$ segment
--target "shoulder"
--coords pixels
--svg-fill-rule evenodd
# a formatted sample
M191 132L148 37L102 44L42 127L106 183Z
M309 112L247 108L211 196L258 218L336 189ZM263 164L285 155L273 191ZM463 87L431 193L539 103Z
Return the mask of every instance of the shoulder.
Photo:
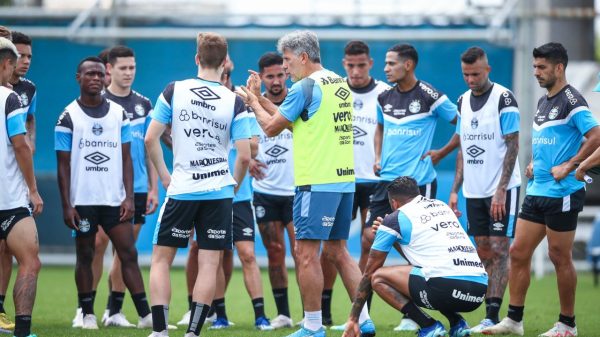
M374 90L378 93L378 95L382 93L391 88L388 84L379 80L375 80L375 86Z
M132 95L135 97L136 101L145 105L151 105L151 103L150 99L145 96L134 90L132 90Z
M494 90L499 93L498 94L498 106L499 110L510 107L516 107L518 106L517 101L512 91L508 89L497 83L494 83Z
M392 95L394 94L395 90L394 91L395 86L391 87L389 86L383 90L382 91L378 96L378 100L381 102L385 101L386 100Z
M386 227L398 233L400 233L400 231L399 216L401 212L400 210L396 210L390 214L385 217L382 226Z
M427 82L423 81L419 81L417 85L418 86L417 90L419 90L420 95L426 99L428 100L435 101L444 96L444 94L440 91Z
M562 103L566 108L567 111L570 112L576 109L578 110L583 109L589 109L587 102L581 93L576 89L570 85L567 85L559 94L559 98Z

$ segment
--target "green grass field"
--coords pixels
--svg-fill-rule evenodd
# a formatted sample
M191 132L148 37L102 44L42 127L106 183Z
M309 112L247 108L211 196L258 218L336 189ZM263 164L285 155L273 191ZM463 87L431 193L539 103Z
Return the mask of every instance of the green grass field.
M38 337L89 336L123 337L136 336L149 336L150 330L144 330L100 327L99 331L86 331L71 328L71 321L74 315L76 304L76 293L72 267L43 267L39 280L37 296L33 319L33 331ZM227 311L229 318L236 325L226 330L214 331L203 329L203 336L285 336L295 330L290 329L267 332L258 332L253 328L254 317L250 300L243 285L241 271L236 269L226 296ZM533 280L526 304L525 322L526 336L536 336L550 328L558 317L558 301L554 275L550 275L539 281ZM591 273L584 273L579 276L577 299L577 321L580 336L591 337L600 336L600 289L593 286ZM392 331L393 327L399 323L400 314L376 297L371 313L377 328L377 336L414 336L414 333L397 333ZM174 269L172 273L173 294L170 312L170 323L175 324L187 309L187 297L183 269ZM335 325L343 323L347 317L350 307L349 300L339 279L334 290L333 317ZM301 308L297 285L291 281L289 292L293 320L301 319ZM100 318L106 304L107 290L105 275L98 290L95 308L96 315ZM266 274L263 272L266 312L271 317L275 317L276 311ZM124 311L131 322L137 323L136 313L131 300L128 296L125 302ZM470 324L476 324L483 316L483 306L475 312L465 315ZM12 298L7 298L6 307L9 315L14 314ZM184 326L171 332L169 336L184 336ZM328 336L341 336L341 332L327 332ZM501 310L501 316L506 315L506 303ZM145 269L143 273L146 278L149 270ZM295 280L294 275L290 273L290 280Z

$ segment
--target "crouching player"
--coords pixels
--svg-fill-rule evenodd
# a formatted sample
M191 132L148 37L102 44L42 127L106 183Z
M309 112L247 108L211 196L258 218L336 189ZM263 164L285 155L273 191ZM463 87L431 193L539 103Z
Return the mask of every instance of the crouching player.
M391 206L394 212L383 219L379 217L374 224L378 228L358 290L354 300L350 316L344 333L345 337L360 336L360 330L357 322L361 309L372 290L393 307L410 317L422 328L418 332L418 337L434 337L448 334L442 324L434 319L418 307L440 311L449 320L450 326L449 337L460 337L469 335L469 326L458 312L470 312L478 308L484 301L488 279L485 269L473 245L451 209L444 202L421 196L416 181L412 178L403 176L394 180L388 187L388 194ZM404 256L411 265L383 267L389 251L398 243Z

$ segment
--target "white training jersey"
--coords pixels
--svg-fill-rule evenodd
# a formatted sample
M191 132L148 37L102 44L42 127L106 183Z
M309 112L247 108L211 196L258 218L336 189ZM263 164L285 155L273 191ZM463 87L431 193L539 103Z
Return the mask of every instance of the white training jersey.
M456 277L487 276L486 271L477 253L476 249L451 209L444 202L434 199L429 199L422 196L418 196L385 218L383 223L378 229L372 249L389 252L397 241L400 245L403 253L411 265L420 267L423 275L427 279L434 277Z
M120 206L125 197L123 178L122 145L124 140L130 141L131 135L123 136L122 131L129 132L129 121L123 108L115 102L106 99L101 106L108 105L107 112L102 116L93 117L84 111L77 100L68 105L59 120L58 128L63 124L67 124L65 119L69 117L72 124L71 159L70 200L72 206L96 205L109 206Z
M504 136L519 131L519 112L516 100L511 92L496 82L489 91L479 96L474 96L470 89L458 101L459 113L459 119L457 123L457 132L460 136L464 170L463 193L466 198L486 198L494 195L501 178L507 148ZM521 182L519 162L517 158L510 180L507 186L507 190L519 186Z
M26 133L25 122L27 113L27 109L23 107L17 94L4 86L0 86L0 109L3 109L3 118L1 118L0 127L2 134L0 137L0 175L2 178L0 184L2 191L0 194L0 210L7 210L22 207L28 207L29 202L28 189L21 171L18 166L12 144L10 138L17 135Z
M171 135L173 140L173 170L170 184L167 191L167 196L173 196L218 191L227 186L232 186L236 183L229 169L228 160L230 145L230 141L249 137L248 126L244 123L236 127L237 123L249 117L242 100L234 93L220 83L196 78L170 83L160 96L151 117L164 124L172 123Z
M365 88L355 88L349 85L349 87L353 94L353 122L354 144L355 178L357 183L378 181L379 177L374 174L373 167L375 159L374 142L374 137L377 125L377 114L378 98L379 94L391 87L383 82L371 79L371 82Z

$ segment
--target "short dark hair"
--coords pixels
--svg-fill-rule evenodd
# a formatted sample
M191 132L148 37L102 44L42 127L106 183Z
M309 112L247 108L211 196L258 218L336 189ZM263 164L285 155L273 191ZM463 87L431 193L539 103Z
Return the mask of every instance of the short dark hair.
M104 65L104 63L102 59L96 56L88 56L80 61L77 67L77 73L80 73L81 71L81 66L86 62L92 62L99 63Z
M31 46L32 42L31 38L27 35L23 33L16 31L12 31L11 34L12 36L12 40L13 44L22 44Z
M392 199L396 199L413 198L420 195L419 187L415 179L411 177L407 176L400 176L392 181L392 182L387 188L388 193Z
M110 51L111 47L103 49L103 50L99 53L97 57L101 59L103 64L106 65L108 62L108 55Z
M466 64L473 64L478 60L484 58L488 57L487 56L484 50L477 46L476 46L468 48L465 52L464 51L461 55L461 61Z
M264 68L269 67L275 65L281 65L283 64L283 60L282 56L274 52L267 52L261 56L258 62L259 72L263 72Z
M114 65L119 57L135 57L134 51L130 48L122 45L118 45L110 49L108 52L107 62L111 64L112 65Z
M349 42L345 46L344 50L344 54L347 55L358 55L365 54L370 57L370 51L369 47L365 42L357 40L353 40Z
M406 59L406 58L411 60L415 63L415 68L418 63L418 54L416 50L412 45L406 44L396 44L388 49L388 52L396 52L400 58Z
M206 32L208 33L199 33L197 36L197 53L201 67L216 69L221 65L228 55L228 43L224 37L216 33Z
M544 58L556 65L557 64L562 63L566 69L568 62L568 56L567 51L561 43L554 42L550 42L543 45L533 49L533 58Z

